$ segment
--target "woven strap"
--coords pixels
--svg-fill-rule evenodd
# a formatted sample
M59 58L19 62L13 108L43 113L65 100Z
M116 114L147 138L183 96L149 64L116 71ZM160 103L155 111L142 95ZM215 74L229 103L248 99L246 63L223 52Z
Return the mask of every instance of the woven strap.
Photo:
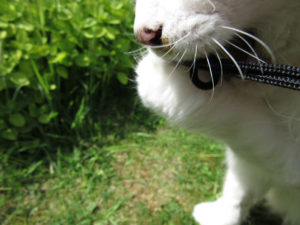
M199 59L195 61L194 67L190 69L190 78L194 85L199 88L203 90L209 90L216 86L220 80L221 74L234 76L247 80L255 81L261 83L287 88L295 90L300 90L300 68L295 66L279 65L269 64L254 62L237 62L240 68L239 72L236 65L231 61L227 59L222 59L220 64L220 61L214 57L209 57L210 65L208 65L207 60L203 59ZM212 70L212 80L209 82L204 82L199 78L198 73L198 69L208 70ZM184 65L189 65L192 63L185 62ZM241 75L240 70L243 73Z

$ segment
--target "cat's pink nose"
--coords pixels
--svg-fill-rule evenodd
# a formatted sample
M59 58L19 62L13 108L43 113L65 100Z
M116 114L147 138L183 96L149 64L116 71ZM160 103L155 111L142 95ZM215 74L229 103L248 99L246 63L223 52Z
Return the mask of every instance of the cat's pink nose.
M139 42L146 45L157 46L162 45L162 38L161 40L162 34L162 26L158 27L160 28L154 29L149 29L151 28L144 27L138 30L135 34Z

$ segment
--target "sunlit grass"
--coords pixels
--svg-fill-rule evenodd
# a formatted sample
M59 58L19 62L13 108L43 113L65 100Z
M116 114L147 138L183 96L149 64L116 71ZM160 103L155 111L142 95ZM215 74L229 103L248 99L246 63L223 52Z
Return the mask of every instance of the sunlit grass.
M121 211L125 218L135 214L137 222L133 224L141 224L143 211L147 211L151 216L146 219L146 224L166 224L172 221L176 224L192 224L190 217L193 205L200 201L210 199L214 199L220 191L220 184L223 168L221 163L223 156L220 145L207 139L202 136L193 134L188 134L180 130L162 130L153 136L140 133L134 135L135 142L128 145L126 140L118 146L113 146L109 149L118 153L117 164L117 169L121 178L113 182L122 185L121 195L127 195L130 199L129 210ZM163 221L165 216L170 221Z

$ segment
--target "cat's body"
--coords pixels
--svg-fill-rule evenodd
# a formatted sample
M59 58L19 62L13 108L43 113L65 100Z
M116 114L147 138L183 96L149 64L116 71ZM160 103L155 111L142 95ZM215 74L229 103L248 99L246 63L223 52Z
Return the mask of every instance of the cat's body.
M235 36L236 29L255 29L255 34L270 46L278 63L300 66L300 2L296 0L154 0L137 0L136 12L135 31L139 39L146 43L145 38L149 38L150 31L156 31L160 28L162 44L177 43L158 50L157 46L153 49L156 54L151 51L140 61L137 67L137 84L139 94L144 104L173 123L190 130L204 133L221 140L228 145L227 154L227 173L223 189L222 197L215 202L209 203L203 203L196 206L193 213L195 219L203 225L237 225L247 216L249 208L257 201L266 197L270 205L274 210L282 215L286 224L300 225L300 92L264 85L227 77L211 91L198 90L190 81L187 67L171 63L170 58L176 61L185 60L191 60L195 57L205 57L205 53L210 54L221 54L223 50L219 44L224 45ZM255 48L260 57L268 61L270 57L257 41ZM209 72L199 71L200 76L206 76ZM141 34L145 27L148 34Z

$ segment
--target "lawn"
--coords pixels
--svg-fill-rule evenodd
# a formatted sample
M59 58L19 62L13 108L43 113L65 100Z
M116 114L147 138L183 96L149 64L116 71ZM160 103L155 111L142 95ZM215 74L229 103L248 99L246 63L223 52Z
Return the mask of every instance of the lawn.
M58 153L55 157L40 161L28 168L18 169L17 163L7 164L1 170L1 176L6 185L0 187L1 199L1 210L0 219L3 224L156 224L195 224L190 216L193 205L200 201L215 199L220 192L220 186L223 173L223 159L222 146L200 135L190 134L178 129L162 128L155 132L141 132L133 133L123 140L99 148L96 143L85 143L70 153L65 155Z
M85 224L102 225L118 224L127 225L196 225L191 216L193 206L201 201L214 200L220 195L224 170L222 145L201 135L188 133L177 128L163 127L154 132L136 132L132 133L122 140L111 140L109 145L98 146L96 141L92 143L84 143L67 154L59 153L37 162L28 168L23 168L18 164L22 159L10 159L10 163L2 164L0 172L3 182L0 188L0 220L2 225L11 224L44 224L81 225ZM277 218L266 214L264 207L257 207L252 217L245 225L277 225Z

